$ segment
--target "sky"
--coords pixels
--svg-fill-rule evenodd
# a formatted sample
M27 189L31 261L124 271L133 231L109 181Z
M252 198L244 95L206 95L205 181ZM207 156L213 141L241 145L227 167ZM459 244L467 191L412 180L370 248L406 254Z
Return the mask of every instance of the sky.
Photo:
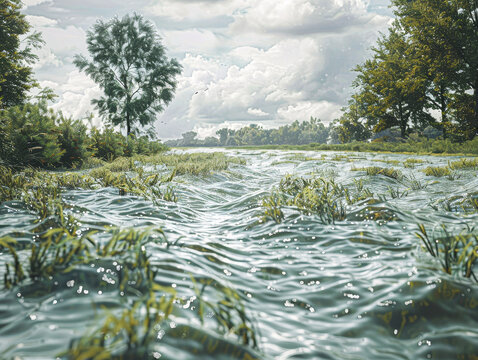
M86 44L86 33L98 19L106 20L135 12L154 23L170 58L176 58L184 68L177 78L178 83L174 99L158 117L155 126L160 139L180 138L183 132L196 131L199 137L214 136L216 131L222 127L237 128L254 123L270 129L296 121L303 121L315 116L326 124L339 117L353 90L352 83L356 75L351 69L368 58L380 32L386 32L392 18L389 0L118 0L24 0L23 12L34 29L41 32L46 45L38 51L39 61L33 66L40 86L52 88L58 96L51 107L75 118L84 118L91 114L95 117L94 124L101 125L90 100L102 95L101 88L73 65L74 54L88 55Z

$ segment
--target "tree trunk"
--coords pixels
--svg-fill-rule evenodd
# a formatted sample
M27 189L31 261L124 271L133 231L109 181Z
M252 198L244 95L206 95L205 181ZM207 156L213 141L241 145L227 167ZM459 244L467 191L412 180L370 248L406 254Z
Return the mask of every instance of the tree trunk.
M445 90L443 85L440 85L440 104L441 116L441 120L443 135L444 139L448 138L447 137L447 127L446 125L448 121L447 116L447 107L445 94Z
M130 117L128 112L126 115L127 132L127 137L129 137L131 130L130 121Z
M471 139L478 134L478 75L475 79L474 94L474 112L471 127L470 139Z
M406 125L407 125L404 118L402 103L400 101L399 103L399 114L400 118L399 120L400 124L401 136L403 138L405 138L406 130Z

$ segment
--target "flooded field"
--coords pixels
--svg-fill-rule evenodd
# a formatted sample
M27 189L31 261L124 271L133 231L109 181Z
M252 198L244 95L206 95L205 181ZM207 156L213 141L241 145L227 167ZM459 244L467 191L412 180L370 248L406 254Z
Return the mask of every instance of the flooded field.
M451 157L361 153L237 150L223 150L227 157L238 160L211 171L181 171L181 164L136 162L126 173L129 179L139 179L125 190L115 182L115 168L86 180L78 175L52 174L54 185L45 190L23 183L24 193L11 194L0 205L0 359L108 358L215 359L478 359L478 287L475 260L478 255L478 162ZM175 150L175 152L212 152L217 150ZM56 206L48 201L59 197Z

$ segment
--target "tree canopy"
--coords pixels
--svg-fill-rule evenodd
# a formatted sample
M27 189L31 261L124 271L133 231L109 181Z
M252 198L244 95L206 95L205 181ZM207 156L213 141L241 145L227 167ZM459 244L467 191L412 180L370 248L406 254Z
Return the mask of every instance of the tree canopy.
M176 86L175 76L181 73L182 66L174 59L168 59L160 38L152 23L139 15L135 14L131 16L127 15L121 19L115 18L107 22L99 20L87 34L87 47L90 54L91 60L81 55L76 55L74 62L79 69L84 71L105 91L103 96L93 101L102 116L114 125L126 126L128 136L133 130L133 125L138 123L142 126L152 123L156 119L156 115L172 100Z
M446 1L426 0L392 0L395 10L396 19L386 34L381 36L372 51L372 57L356 67L358 75L354 83L356 90L351 103L355 108L346 110L346 114L359 114L354 119L354 123L364 125L367 129L376 133L395 126L400 128L402 137L406 137L410 132L419 131L431 126L442 132L445 137L449 136L458 139L471 139L478 134L478 0L450 0ZM351 126L350 120L342 119L344 138L358 138L350 131L363 131L360 126Z
M4 108L21 104L25 101L29 89L36 84L32 72L30 65L39 58L33 54L33 49L40 47L43 43L40 37L40 33L36 32L27 35L30 30L30 26L25 17L20 11L22 4L20 0L0 0L0 108Z

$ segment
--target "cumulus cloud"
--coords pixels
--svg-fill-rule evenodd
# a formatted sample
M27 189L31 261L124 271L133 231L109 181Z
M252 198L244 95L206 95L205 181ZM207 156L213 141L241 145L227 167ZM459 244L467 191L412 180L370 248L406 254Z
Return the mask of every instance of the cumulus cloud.
M335 33L340 33L357 26L379 24L386 21L385 17L367 12L367 7L365 2L361 0L285 0L279 2L275 0L262 0L257 2L245 12L241 12L234 15L235 21L231 25L231 30L236 33L251 32L270 32L294 34Z
M212 19L220 17L231 17L238 12L248 7L254 1L250 0L223 0L219 1L215 0L190 0L184 1L164 0L147 7L147 12L157 16L172 18L175 21Z
M326 123L337 117L351 92L350 86L355 74L349 70L366 58L367 50L375 41L378 31L386 29L389 18L369 10L384 0L333 0L284 0L279 2L270 0L165 0L160 2L107 0L96 7L90 5L94 0L88 0L79 10L74 0L30 0L29 21L42 32L47 45L39 54L40 60L35 69L42 83L55 89L60 96L54 107L80 118L93 109L89 100L102 94L97 85L76 70L72 64L73 55L80 53L87 55L86 42L86 29L99 17L108 19L116 15L138 11L157 24L168 52L183 64L183 73L178 78L178 86L175 97L158 119L156 123L160 137L167 138L179 137L182 133L194 129L202 137L214 135L219 128L226 126L234 128L256 123L268 127L278 126L294 120L305 120L312 116L321 118Z
M312 116L321 119L326 124L330 123L334 119L338 118L341 114L340 108L342 107L338 104L326 101L305 101L307 102L302 102L292 105L286 105L278 109L277 113L279 118L287 122L291 122L297 120L301 121L306 120Z
M54 19L48 18L43 16L27 15L26 14L26 19L29 24L36 28L41 27L47 27L54 26L58 24L58 21Z
M95 115L95 113L91 104L91 100L100 96L101 96L102 92L99 87L87 76L77 70L73 70L68 75L68 80L64 83L60 83L46 80L40 82L40 87L48 87L54 90L59 96L51 107L57 111L62 111L66 116L70 116L76 119L83 119L91 114ZM100 126L102 122L96 115L93 119L93 125Z
M212 83L208 84L208 91L199 93L191 99L188 116L192 118L205 118L212 122L222 121L226 118L237 120L243 120L256 117L258 115L249 113L248 108L259 108L266 113L274 113L278 103L285 101L298 101L307 96L303 89L307 83L317 77L321 70L324 62L323 55L320 54L318 45L313 39L307 38L299 40L295 39L282 41L266 51L250 49L236 49L230 55L238 54L241 59L250 57L249 63L243 67L234 65L229 67L225 76Z
M22 3L24 4L25 8L32 7L38 5L42 3L50 3L53 1L51 0L23 0Z
M269 113L263 111L263 110L255 108L248 108L247 111L248 114L259 117L262 117L270 115Z
M162 32L163 38L163 43L171 53L180 53L184 54L186 52L199 53L212 52L217 48L221 47L222 43L221 38L215 33L209 30L200 29L194 28L195 29L183 30L167 30Z
M40 49L35 52L38 57L38 61L32 65L33 69L38 69L51 66L59 68L64 63L50 50L52 49L44 47Z

